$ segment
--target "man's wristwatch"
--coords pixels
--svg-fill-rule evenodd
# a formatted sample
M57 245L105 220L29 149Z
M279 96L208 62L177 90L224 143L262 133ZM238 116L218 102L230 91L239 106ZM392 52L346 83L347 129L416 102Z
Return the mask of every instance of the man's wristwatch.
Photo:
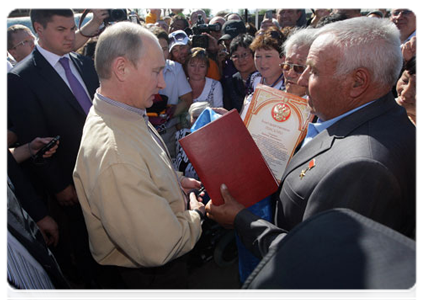
M204 214L198 209L194 209L194 211L198 213L200 216L201 221L204 220Z

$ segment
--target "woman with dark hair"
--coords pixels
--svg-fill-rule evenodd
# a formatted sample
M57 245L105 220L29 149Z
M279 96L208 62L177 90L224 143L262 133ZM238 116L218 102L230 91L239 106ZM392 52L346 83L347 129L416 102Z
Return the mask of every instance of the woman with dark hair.
M242 107L243 101L250 83L250 77L256 70L253 58L254 54L249 48L254 39L251 35L245 34L240 34L231 41L230 48L230 58L238 72L231 77L222 79L221 83L223 87L224 95L223 101L224 107L228 110L235 108L240 112Z
M398 96L396 99L398 105L404 107L411 122L416 126L416 67L415 56L406 62L401 76L397 83L396 87Z
M255 88L259 83L273 88L282 90L285 89L282 69L278 66L283 62L283 43L285 42L286 38L282 32L275 27L271 26L265 31L258 31L253 41L250 46L251 51L254 52L254 62L258 72L251 75L250 84L247 93L247 97L245 98L241 112L241 118L245 117L247 111L252 98L253 92Z

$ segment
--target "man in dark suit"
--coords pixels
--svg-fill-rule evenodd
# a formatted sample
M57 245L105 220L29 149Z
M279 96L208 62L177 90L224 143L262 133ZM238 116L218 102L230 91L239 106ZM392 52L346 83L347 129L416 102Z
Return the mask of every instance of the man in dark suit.
M348 209L342 208L336 208L314 215L298 225L284 238L268 252L242 287L249 289L382 289L411 289L416 283L416 242L385 226Z
M308 87L309 103L313 113L318 117L317 123L311 124L302 147L290 161L281 180L279 192L275 199L276 203L275 224L260 220L232 198L224 185L221 192L225 200L225 205L215 206L209 202L206 209L211 218L226 226L234 226L246 246L260 258L267 253L273 242L278 243L292 228L306 219L320 212L335 208L348 208L410 237L415 234L415 131L404 110L396 104L391 90L398 77L402 64L398 31L385 20L366 18L355 18L322 27L311 47L307 60L307 68L299 80L300 84Z
M74 48L76 27L72 10L32 10L30 14L33 27L39 38L38 44L34 50L31 58L8 74L8 113L10 129L17 135L20 144L28 143L38 136L60 136L61 149L56 154L41 165L27 163L28 168L37 181L37 187L46 190L60 205L69 220L71 243L76 249L75 253L80 266L88 265L87 261L92 260L88 247L87 233L73 183L72 174L88 109L91 105L91 100L99 84L98 78L91 59L71 52ZM62 57L67 57L72 78L68 77L68 72L61 62ZM85 276L91 272L81 271Z

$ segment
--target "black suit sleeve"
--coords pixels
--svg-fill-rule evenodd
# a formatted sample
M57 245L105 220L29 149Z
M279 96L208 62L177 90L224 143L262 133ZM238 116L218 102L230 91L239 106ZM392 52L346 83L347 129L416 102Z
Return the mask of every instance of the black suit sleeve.
M261 219L246 209L240 211L237 215L234 222L235 228L242 242L256 257L261 258L267 254L272 245L283 238L287 232L265 220Z
M22 206L25 209L35 222L37 222L47 216L47 209L45 204L41 198L37 195L32 184L22 171L19 165L14 158L10 151L8 149L7 154L8 162L8 175L16 191L14 191Z
M58 135L54 133L49 128L49 120L46 116L46 112L41 105L32 87L28 84L27 80L22 79L19 75L8 73L8 114L9 122L12 127L13 132L18 136L18 140L20 144L25 144L30 142L37 137L46 137ZM70 176L64 176L57 159L57 155L52 156L54 157L49 158L46 164L32 167L38 178L51 192L56 193L61 191L67 186L72 183Z

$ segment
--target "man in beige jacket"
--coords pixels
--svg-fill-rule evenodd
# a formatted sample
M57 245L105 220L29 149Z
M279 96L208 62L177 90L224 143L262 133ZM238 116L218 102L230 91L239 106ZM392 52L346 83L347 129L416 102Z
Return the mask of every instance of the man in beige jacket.
M194 188L201 188L201 182L185 177L174 171L166 146L146 116L146 109L153 104L154 95L164 88L163 70L165 63L157 38L151 33L138 25L125 22L121 22L108 27L99 38L95 54L95 64L100 80L100 86L95 96L84 127L83 135L74 172L75 187L82 207L89 234L91 251L96 261L101 264L115 266L127 288L186 288L187 275L185 254L191 250L201 236L201 220L204 215L204 205L198 201L193 192L187 199L185 192Z

